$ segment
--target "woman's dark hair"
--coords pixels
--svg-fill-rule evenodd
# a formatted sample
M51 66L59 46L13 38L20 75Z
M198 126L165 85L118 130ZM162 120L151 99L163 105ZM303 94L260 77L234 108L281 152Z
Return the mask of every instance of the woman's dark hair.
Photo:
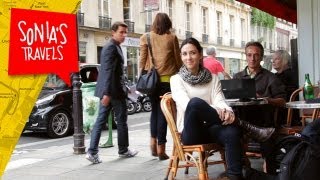
M169 17L166 13L158 13L155 18L152 26L152 31L156 33L157 34L162 35L168 33L170 33L170 29L172 28L172 23Z
M190 37L192 38L188 38L183 41L181 45L180 50L181 50L183 46L187 44L191 44L195 46L199 52L200 53L202 54L203 53L203 49L199 42L199 41L194 38Z

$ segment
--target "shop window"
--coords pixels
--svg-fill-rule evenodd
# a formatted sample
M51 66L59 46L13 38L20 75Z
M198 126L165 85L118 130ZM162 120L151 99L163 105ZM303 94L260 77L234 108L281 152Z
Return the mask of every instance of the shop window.
M137 82L138 70L138 56L139 48L137 47L127 47L127 76L129 81L134 84Z

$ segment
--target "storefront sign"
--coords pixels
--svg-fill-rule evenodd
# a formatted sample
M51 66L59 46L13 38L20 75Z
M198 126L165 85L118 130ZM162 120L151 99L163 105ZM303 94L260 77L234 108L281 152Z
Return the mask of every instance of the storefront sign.
M125 40L121 45L123 46L127 46L140 47L140 40L137 38L126 37Z
M144 10L146 11L155 10L159 10L159 0L144 0L143 2Z

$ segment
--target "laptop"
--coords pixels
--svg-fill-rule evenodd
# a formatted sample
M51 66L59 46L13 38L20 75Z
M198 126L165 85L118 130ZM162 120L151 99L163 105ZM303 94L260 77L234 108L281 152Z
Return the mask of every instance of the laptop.
M221 88L223 92L226 99L238 99L241 101L252 101L250 100L256 99L256 93L255 80L253 79L232 79L230 80L221 80Z

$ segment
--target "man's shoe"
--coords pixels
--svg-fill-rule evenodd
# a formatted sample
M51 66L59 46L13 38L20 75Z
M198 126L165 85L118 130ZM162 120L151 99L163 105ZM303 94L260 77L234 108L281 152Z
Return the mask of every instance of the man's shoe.
M93 163L94 164L102 163L102 160L100 159L98 154L93 155L89 153L86 154L86 159Z
M132 150L128 149L128 151L124 153L119 154L119 158L120 157L128 158L133 157L138 154L138 151L134 150Z
M243 128L250 137L258 141L259 142L264 142L268 140L274 132L275 130L275 128L270 127L272 128L261 127L254 125L242 120L239 120L238 122L239 126Z

